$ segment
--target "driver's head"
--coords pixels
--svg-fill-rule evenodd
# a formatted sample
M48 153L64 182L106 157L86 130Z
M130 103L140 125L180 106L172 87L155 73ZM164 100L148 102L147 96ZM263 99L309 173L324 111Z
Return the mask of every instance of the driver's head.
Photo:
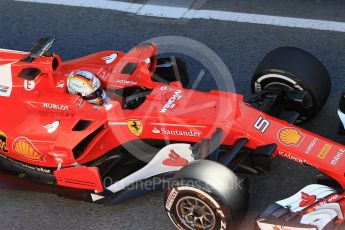
M80 96L85 100L92 104L99 105L103 105L104 101L106 97L105 91L102 89L100 80L92 73L87 71L79 71L79 70L70 73L67 79L67 84L68 92L72 94L75 94Z

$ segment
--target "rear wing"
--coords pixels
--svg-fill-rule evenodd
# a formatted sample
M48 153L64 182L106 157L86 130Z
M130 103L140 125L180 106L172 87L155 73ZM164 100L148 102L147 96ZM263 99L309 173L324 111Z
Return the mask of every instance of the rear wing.
M52 37L44 37L46 38L41 38L33 44L33 45L29 52L30 52L28 56L21 61L26 62L31 62L36 58L38 58L44 56L51 56L48 52L49 50L52 46L55 43L56 39Z
M27 56L21 60L19 66L22 68L18 75L22 79L31 81L33 80L42 73L46 73L51 75L51 73L57 69L61 65L61 60L59 56L51 53L50 54L49 50L52 46L55 43L56 39L52 37L46 37L40 39L34 43L33 43L32 47L29 52L28 56ZM39 61L32 63L35 59L38 59L42 57L46 58L46 60ZM55 84L53 80L51 80L51 85Z

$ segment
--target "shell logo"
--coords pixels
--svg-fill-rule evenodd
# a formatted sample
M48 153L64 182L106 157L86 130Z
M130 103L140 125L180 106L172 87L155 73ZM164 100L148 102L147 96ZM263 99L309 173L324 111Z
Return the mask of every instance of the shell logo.
M284 128L280 130L278 134L278 138L281 143L285 145L294 145L298 146L302 141L304 137L304 136L298 129L294 128Z
M45 156L40 153L30 141L30 140L25 137L18 137L13 143L12 147L15 152L21 156L27 159L34 161L45 161Z

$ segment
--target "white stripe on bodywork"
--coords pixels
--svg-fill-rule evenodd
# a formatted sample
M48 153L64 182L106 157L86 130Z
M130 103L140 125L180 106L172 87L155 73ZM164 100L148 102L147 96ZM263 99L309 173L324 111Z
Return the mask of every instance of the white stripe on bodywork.
M169 158L170 150L174 150L179 156L187 160L189 163L195 160L193 156L192 150L190 148L190 144L179 143L177 144L171 144L166 146L157 153L156 155L146 166L130 175L115 183L106 188L108 190L114 193L122 190L128 186L136 182L158 175L165 173L172 172L180 170L184 166L168 166L163 164L163 161ZM144 184L139 186L145 186Z
M12 90L12 71L11 69L12 63L10 63L0 66L0 96L6 97L10 97Z
M19 54L29 54L29 52L26 52L14 50L4 49L0 48L0 52L12 53Z
M193 125L181 124L177 124L161 123L151 123L151 125L167 126L171 126L182 127L188 127L201 128L205 128L206 126Z
M259 227L260 230L271 230L276 228L280 229L297 230L319 230L315 227L308 227L310 226L302 227L288 227L277 224L276 224L261 222L266 220L258 220L257 223Z
M181 124L162 123L151 123L151 125L168 126L183 127L200 128L205 128L206 126L193 125ZM126 125L129 123L125 122L108 122L108 125L111 126L117 126Z
M302 199L301 198L301 194L302 192L307 194L311 196L313 195L317 197L317 200L323 198L327 197L327 196L335 193L337 192L333 189L329 187L322 185L314 184L312 185L307 186L294 195L286 199L279 201L275 202L278 204L286 208L288 208L293 212L297 212L301 211L306 208L304 207L300 207L299 205Z
M303 216L301 220L301 224L305 224L314 226L321 230L323 229L337 217L337 213L335 210L331 209L321 209L304 215Z
M111 126L123 125L127 125L129 123L125 122L108 122L108 125Z
M325 204L321 206L316 207L315 209L317 210L326 209L330 209L335 211L337 215L338 218L340 219L344 219L344 216L342 212L342 209L339 203L328 203L326 204Z

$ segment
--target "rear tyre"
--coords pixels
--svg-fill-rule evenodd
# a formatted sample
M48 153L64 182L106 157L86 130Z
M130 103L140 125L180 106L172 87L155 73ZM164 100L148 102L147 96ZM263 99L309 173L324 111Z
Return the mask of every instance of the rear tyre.
M248 207L248 192L245 183L237 177L234 173L224 166L216 162L205 160L200 160L192 163L184 167L174 176L168 189L166 190L164 200L166 212L171 220L178 229L214 230L223 229L233 229L237 226L244 216Z
M300 113L301 121L307 120L315 116L322 108L325 104L330 92L331 86L331 82L329 74L327 70L321 62L311 54L301 49L293 47L280 47L269 52L262 60L256 69L251 81L251 88L253 93L259 93L264 90L277 89L282 89L285 93L293 90L304 91L307 93L302 103L295 103L289 108Z

